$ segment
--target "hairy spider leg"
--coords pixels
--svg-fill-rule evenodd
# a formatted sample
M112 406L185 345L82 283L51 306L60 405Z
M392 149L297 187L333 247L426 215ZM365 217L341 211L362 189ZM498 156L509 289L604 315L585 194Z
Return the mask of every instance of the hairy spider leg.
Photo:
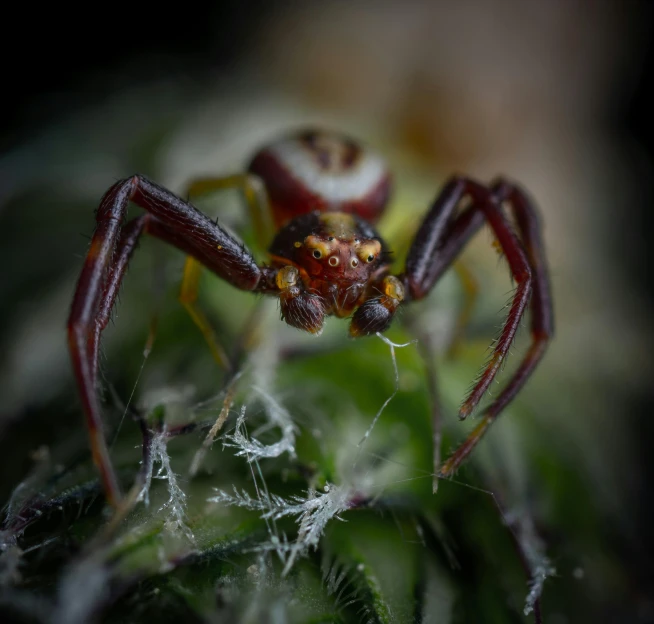
M87 421L94 463L100 471L102 482L111 504L115 506L119 503L120 492L104 438L96 392L98 369L100 335L109 322L111 310L115 301L121 280L132 253L143 230L147 216L145 215L128 223L121 231L115 250L106 268L107 276L97 306L95 321L92 317L92 310L76 297L73 303L69 325L69 347ZM100 248L102 239L94 237L87 259L86 264L103 252ZM98 286L94 276L83 273L79 282L81 286L84 282L92 288ZM101 234L99 226L96 235Z
M498 240L509 265L516 287L506 320L489 361L484 368L478 381L460 407L459 416L462 419L466 418L478 404L498 372L507 355L532 294L532 272L521 244L512 230L498 203L484 199L481 208L484 212Z
M200 178L192 180L187 186L186 192L189 200L219 191L233 189L241 191L246 202L255 231L257 244L266 251L271 242L276 230L266 189L263 183L259 177L250 173L238 173L227 176Z
M251 220L254 224L257 241L262 249L266 249L272 238L274 225L264 184L253 174L236 174L232 176L203 178L192 181L187 187L186 194L190 201L203 195L229 189L236 189L242 192L249 210ZM186 260L179 298L180 301L204 337L215 361L227 371L233 367L229 357L217 338L210 322L198 303L199 285L202 264L189 255Z
M404 277L407 289L415 299L425 295L487 219L492 227L509 262L512 273L518 284L507 320L490 362L461 408L463 417L472 410L497 372L499 360L503 359L512 341L529 297L529 291L533 289L532 307L532 346L500 395L485 411L483 420L442 466L438 476L443 477L450 476L466 458L501 411L511 401L533 372L544 353L547 342L553 334L553 317L547 268L536 209L534 205L519 188L499 180L489 191L476 183L460 178L452 178L434 203L418 233L407 260L407 271ZM524 251L502 213L501 204L508 203L515 217L525 247ZM474 203L452 219L456 205L468 193ZM428 263L429 254L434 254L432 265ZM520 282L516 275L516 269L522 273ZM493 220L487 218L495 212Z
M484 224L484 215L473 206L465 210L457 216L453 216L456 206L441 199L443 195L452 191L453 183L449 188L445 187L433 205L446 209L446 215L440 217L446 220L451 219L446 228L441 229L441 240L429 248L437 251L437 255L432 258L432 263L424 267L422 274L422 287L418 292L422 295L423 288L429 291L451 265L463 249ZM437 373L433 360L433 354L428 345L423 344L421 348L425 363L432 404L433 467L434 465L433 492L436 493L438 486L438 477L441 460L441 425L440 408L438 404L437 379ZM433 219L440 213L436 210Z
M510 226L491 190L467 178L454 177L448 183L439 197L432 206L417 234L407 259L405 278L411 295L415 300L424 297L435 282L433 270L430 266L430 258L438 255L442 234L448 231L448 222L462 199L467 196L473 200L473 208L479 210L492 229L507 259L513 277L517 284L508 315L491 357L459 411L459 417L463 419L472 412L497 374L512 342L531 295L531 270L526 256L519 241Z
M524 358L508 383L496 400L486 409L481 420L464 441L442 465L439 473L443 478L452 475L469 455L499 414L519 392L540 362L554 333L554 325L550 283L538 215L534 205L523 190L501 179L492 185L492 193L499 203L508 203L516 222L531 266L533 277L533 292L531 302L531 330L532 342Z
M68 339L74 373L78 386L89 432L93 460L98 468L108 501L115 507L120 506L121 494L105 441L97 388L98 355L100 335L106 324L129 259L141 234L145 232L172 244L201 262L208 268L237 288L251 291L257 289L267 270L258 267L252 255L230 235L198 210L172 193L141 176L137 175L115 183L105 194L96 213L96 229L76 289L68 322ZM149 213L122 227L130 200ZM266 284L272 279L263 279Z

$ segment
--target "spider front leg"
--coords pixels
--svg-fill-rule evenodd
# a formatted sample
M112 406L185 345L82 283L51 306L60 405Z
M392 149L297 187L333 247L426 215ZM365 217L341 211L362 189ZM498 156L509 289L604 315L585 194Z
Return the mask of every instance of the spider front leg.
M99 470L108 501L116 508L120 502L120 491L105 441L97 389L98 352L100 336L108 321L112 307L130 257L142 233L148 233L173 245L195 258L212 271L236 287L245 290L272 290L266 285L274 280L274 271L258 267L251 254L229 234L192 206L169 191L139 175L117 183L108 190L101 202L96 215L97 226L76 289L68 322L68 339L73 367L89 431L93 460ZM130 201L149 212L121 228Z
M468 456L500 413L518 393L534 371L541 360L554 333L553 311L548 271L538 214L533 204L524 191L518 187L500 179L491 186L493 195L499 204L508 203L515 218L533 274L533 291L531 301L531 330L532 342L522 361L504 389L485 411L481 420L468 437L452 454L440 468L439 475L443 477L451 476Z
M116 508L120 498L120 492L105 441L96 390L100 334L107 326L123 274L145 224L146 215L130 222L118 236L117 224L111 221L99 224L92 242L76 291L68 323L68 340L74 372L87 422L93 460L100 473L103 486L110 504ZM113 243L119 237L113 257L108 264L105 257L113 252ZM101 269L106 275L105 280L97 279ZM90 270L93 263L98 270ZM84 291L89 294L88 298L83 296Z
M533 290L532 309L532 333L534 340L525 358L499 397L487 410L482 421L440 469L439 476L450 476L471 452L495 418L513 398L524 384L543 355L546 343L552 333L552 316L546 265L535 210L524 194L516 187L500 182L488 189L473 181L463 178L453 178L447 185L428 213L416 236L408 257L404 279L410 298L417 299L424 297L485 220L490 224L508 261L517 286L507 318L490 360L460 410L460 417L464 418L473 410L496 375L508 351ZM502 213L501 206L506 200L510 203L517 220L527 254ZM472 205L457 217L453 216L460 202L466 195L472 199Z

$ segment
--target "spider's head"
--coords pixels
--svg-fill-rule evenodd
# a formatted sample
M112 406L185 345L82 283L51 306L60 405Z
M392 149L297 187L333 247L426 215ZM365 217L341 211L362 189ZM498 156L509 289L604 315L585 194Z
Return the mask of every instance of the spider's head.
M308 235L298 249L297 261L313 279L335 283L341 282L348 285L355 283L367 283L372 273L378 267L381 257L382 245L379 239L367 239L356 235L344 237L337 237L333 235Z
M333 212L320 213L315 212L296 218L279 232L270 249L273 256L290 262L301 269L310 283L319 282L338 287L349 288L354 284L367 284L375 272L385 264L386 251L382 240L372 228L360 219L347 213Z

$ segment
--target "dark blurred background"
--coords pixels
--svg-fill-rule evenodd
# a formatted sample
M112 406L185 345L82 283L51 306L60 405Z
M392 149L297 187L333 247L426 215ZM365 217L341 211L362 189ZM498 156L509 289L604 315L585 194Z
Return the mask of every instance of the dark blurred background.
M4 275L0 289L2 370L9 408L0 421L0 439L22 434L34 404L31 387L39 378L39 365L20 363L13 354L17 339L38 361L41 338L22 334L19 316L28 311L32 322L45 285L75 271L85 244L79 234L91 232L93 201L115 178L130 173L130 152L141 131L164 145L164 155L145 172L178 190L189 171L209 172L212 165L191 163L220 151L220 137L238 147L238 158L276 123L314 118L341 119L392 154L394 162L439 170L439 181L453 169L489 178L498 171L522 180L542 202L552 260L560 340L587 354L560 354L550 369L571 358L573 362L563 373L601 406L581 398L565 416L578 421L573 444L594 445L603 432L623 441L616 456L611 445L598 446L596 462L604 464L624 493L615 497L634 534L613 543L639 590L634 598L640 621L654 621L654 605L643 596L654 587L652 557L654 517L650 489L654 474L650 448L654 442L652 364L654 189L654 68L652 42L654 2L500 2L312 3L244 0L191 5L91 5L74 10L51 4L37 9L25 3L4 10L5 34L2 39L3 78L0 180L0 250ZM74 191L90 201L87 209L49 232L76 246L68 252L38 232L39 216L8 213L26 195L54 185L57 207ZM180 128L174 137L157 129L156 120ZM44 361L65 366L65 359L50 356L60 347L50 346ZM93 174L87 181L70 178L89 174L87 157L93 161ZM67 132L74 136L74 147L61 149ZM243 106L243 119L224 111ZM215 125L201 125L216 111ZM610 400L601 393L619 387ZM264 94L258 110L251 102Z

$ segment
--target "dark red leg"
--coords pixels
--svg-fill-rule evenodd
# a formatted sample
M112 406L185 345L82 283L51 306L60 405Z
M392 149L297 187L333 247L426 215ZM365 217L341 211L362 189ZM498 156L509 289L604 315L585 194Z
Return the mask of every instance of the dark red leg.
M481 374L477 382L461 406L459 413L459 418L464 419L472 412L479 402L498 372L510 348L531 295L532 275L527 259L520 243L513 232L509 223L502 212L498 204L489 202L482 205L482 209L494 232L508 262L513 277L517 285L506 320L499 338L493 350L492 356Z
M495 419L517 394L538 365L554 332L553 313L548 273L536 210L524 192L515 186L501 180L492 186L492 192L498 202L506 202L510 205L520 232L533 273L533 292L531 302L532 317L531 322L532 343L527 353L507 385L498 397L485 411L481 420L468 437L446 461L441 467L440 476L446 477L452 475L471 452Z
M455 212L465 197L470 194L470 181L460 177L455 177L449 180L429 210L416 235L407 256L404 278L408 299L419 300L428 294L438 279L449 266L475 232L484 224L484 214L474 205L455 218Z
M107 279L99 305L98 314L95 324L94 341L91 356L94 366L93 379L97 381L98 352L101 332L105 329L109 321L114 303L123 277L132 254L136 247L140 236L143 231L148 215L144 215L131 221L122 228L117 246L107 271Z
M76 377L89 431L93 459L100 472L107 498L112 505L117 505L120 495L115 475L109 457L104 437L98 401L96 393L96 383L99 328L96 322L99 315L99 303L103 293L106 289L105 282L121 227L123 213L111 214L105 209L108 203L127 204L130 192L130 188L113 186L105 196L97 216L98 224L81 274L73 301L68 324L68 339L74 373Z
M499 339L494 348L492 356L470 393L461 406L459 416L464 418L472 412L495 377L511 345L531 294L531 270L521 245L502 212L500 204L489 189L471 180L463 178L454 178L447 186L428 214L419 231L408 255L406 268L405 279L410 295L415 299L424 298L448 263L442 261L437 264L437 271L430 266L430 258L437 258L444 233L454 238L448 252L459 251L466 240L474 233L479 217L474 217L471 211L479 211L492 228L508 261L512 275L517 284L511 307ZM449 226L451 216L464 196L470 196L474 205Z
M428 214L409 253L404 283L410 297L417 299L425 296L487 218L506 255L518 286L506 323L490 362L482 373L478 382L462 406L461 414L464 418L475 406L494 377L511 344L531 290L532 324L532 344L520 365L498 398L487 408L482 420L463 443L441 467L440 476L449 476L456 470L474 448L490 425L520 390L540 361L553 334L553 316L548 274L536 210L523 191L515 186L500 180L488 191L476 183L455 178L447 186ZM501 203L509 204L519 229L523 247L516 238L501 211ZM474 202L458 216L452 217L454 210L451 201L459 202L467 193ZM434 254L430 265L429 255Z
M115 507L119 504L120 492L104 438L100 408L96 390L99 340L101 332L107 324L116 295L129 260L141 233L147 232L171 243L197 259L236 287L246 290L255 290L263 274L252 257L234 238L196 209L173 194L140 176L115 183L104 196L96 215L97 225L77 286L68 323L68 338L72 362L90 435L93 458L99 470L108 501ZM130 200L150 213L121 227Z
M483 212L473 205L468 208L455 218L448 225L437 248L436 255L433 259L433 264L429 268L424 280L420 285L421 296L415 298L420 298L426 294L423 290L429 291L451 265L477 231L483 226L485 219Z

